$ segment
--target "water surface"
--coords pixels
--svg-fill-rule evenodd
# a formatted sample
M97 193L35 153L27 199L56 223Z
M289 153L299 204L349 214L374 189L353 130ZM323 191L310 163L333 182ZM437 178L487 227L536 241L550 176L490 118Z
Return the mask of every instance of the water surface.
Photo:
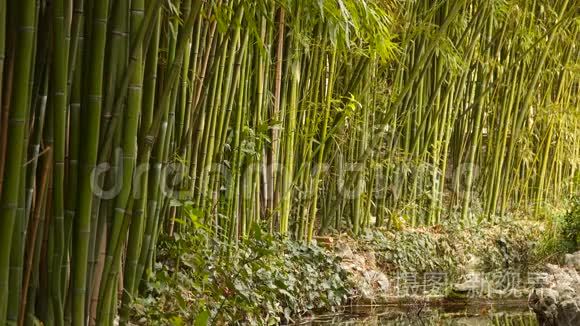
M468 326L491 325L538 326L535 316L528 308L526 302L507 302L450 303L441 303L436 305L418 304L370 306L360 306L344 307L342 312L315 316L304 319L298 324L307 325L408 325L464 325Z

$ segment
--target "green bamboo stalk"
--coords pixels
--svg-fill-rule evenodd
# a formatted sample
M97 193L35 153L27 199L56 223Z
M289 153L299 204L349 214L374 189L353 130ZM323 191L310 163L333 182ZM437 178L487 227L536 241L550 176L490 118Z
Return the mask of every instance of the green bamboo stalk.
M16 48L18 54L15 58L11 108L8 123L8 143L6 151L12 158L6 162L4 173L6 175L2 185L2 189L7 189L11 191L3 191L0 200L0 231L1 236L0 245L0 322L4 323L7 319L7 307L9 300L9 264L13 233L16 217L16 212L21 185L21 172L25 147L23 143L25 132L25 123L28 116L29 106L28 107L29 98L30 65L33 55L34 26L35 18L34 1L26 0L18 3L15 8L18 25Z
M157 14L157 20L155 27L153 39L148 48L145 62L143 88L143 103L141 123L139 134L145 134L151 125L153 116L153 110L155 103L155 96L156 80L160 33L160 21L159 14ZM157 205L156 199L157 195L147 196L147 224L145 231L143 242L143 248L139 262L139 270L136 278L141 279L145 269L149 264L148 258L153 236L153 230L157 222L158 213L156 209ZM140 180L139 184L143 187L149 188L147 176L144 173ZM152 178L151 184L155 185L160 183L157 179Z
M143 74L142 70L143 62L142 48L139 47L135 59L136 65L131 78L131 82L129 86L128 101L128 107L124 121L123 148L124 156L123 160L124 176L128 173L127 180L129 184L133 178L133 171L136 159L136 155L138 127L142 98ZM124 322L128 319L127 311L130 298L135 292L137 264L139 259L140 235L143 231L141 229L142 219L135 219L132 223L128 241L127 256L125 264L125 274L123 303L125 312L121 316L121 321ZM144 1L131 1L131 34L137 34L143 21L143 13L145 8ZM126 197L124 201L116 207L124 207L126 203ZM127 184L125 189L131 189L131 185ZM135 235L136 231L139 235Z
M68 51L65 38L67 33L65 23L65 4L63 0L59 0L54 3L53 11L54 27L54 56L52 73L53 79L51 83L53 88L53 93L51 99L54 101L52 105L54 112L54 134L55 140L54 144L53 193L53 207L54 213L53 218L55 230L55 253L54 259L51 263L55 272L51 277L53 306L55 309L55 321L57 325L64 325L64 298L61 281L62 277L59 272L64 257L65 247L64 197L65 189L65 166L66 118L67 102Z
M86 138L83 145L81 156L81 165L79 187L79 199L76 224L75 226L73 258L72 286L74 286L72 302L72 324L81 325L86 323L86 313L85 309L87 302L86 293L89 250L89 238L91 234L90 223L93 195L91 183L91 175L97 161L102 99L103 83L102 81L107 28L108 8L108 0L95 2L92 14L92 38L90 44L91 57L89 66L87 86L88 92L85 126L85 132Z
M0 124L2 132L0 132L0 196L2 196L4 168L4 164L6 152L5 153L7 139L8 121L8 116L9 112L5 106L3 105L5 101L3 96L7 96L3 92L5 87L4 82L4 67L6 55L6 12L8 11L6 0L0 0L0 21L3 22L0 26Z

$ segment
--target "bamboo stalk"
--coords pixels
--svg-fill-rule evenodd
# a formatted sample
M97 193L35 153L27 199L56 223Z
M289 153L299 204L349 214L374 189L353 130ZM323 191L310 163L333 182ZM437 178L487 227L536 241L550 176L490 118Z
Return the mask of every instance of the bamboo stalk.
M4 172L5 178L2 184L2 189L10 189L10 191L3 191L0 200L0 230L1 234L0 265L0 322L5 321L9 299L8 291L9 283L9 264L13 233L20 192L22 172L21 172L26 144L22 144L25 134L26 121L29 109L28 103L29 91L30 72L34 48L33 42L34 38L34 26L35 18L34 1L26 0L18 3L15 9L18 21L17 41L15 50L18 54L14 60L13 88L11 93L12 103L8 121L6 154L11 157L5 164Z

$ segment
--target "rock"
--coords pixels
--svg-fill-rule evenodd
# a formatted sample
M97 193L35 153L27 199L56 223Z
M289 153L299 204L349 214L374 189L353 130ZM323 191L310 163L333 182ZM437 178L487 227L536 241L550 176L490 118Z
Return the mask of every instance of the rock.
M328 249L330 249L332 248L334 244L334 240L332 237L324 236L315 236L314 239L318 245L319 245Z
M450 289L447 290L446 297L450 299L463 299L480 297L492 295L491 291L493 288L489 282L489 281L485 279L481 273L471 273L466 275L466 280L461 283L456 283L452 285Z
M550 325L554 324L558 314L558 308L556 304L558 300L558 292L552 289L548 288L542 288L540 289L534 289L530 295L528 301L529 306L535 313L541 325L545 324Z
M342 258L350 258L353 256L353 252L349 245L343 242L341 242L336 245L335 252L337 255L338 256Z
M341 258L341 266L348 272L349 278L354 285L355 290L353 299L370 302L386 297L390 288L390 283L388 277L377 267L375 254L371 251L354 251L348 243L339 241L335 244L335 252L337 256Z
M554 265L546 265L550 276L541 284L536 285L530 294L528 299L528 303L530 307L535 313L541 325L580 325L580 276L574 268L564 268Z
M373 270L368 270L363 272L363 275L367 283L371 285L372 286L377 286L380 290L381 291L385 292L389 290L389 287L390 283L388 279L385 274L379 271Z
M472 272L477 271L479 267L481 264L481 259L470 253L471 254L467 254L467 260L465 266L465 270L466 268L467 272Z
M580 251L578 251L572 254L566 254L565 257L565 262L567 267L575 268L578 271L580 271Z

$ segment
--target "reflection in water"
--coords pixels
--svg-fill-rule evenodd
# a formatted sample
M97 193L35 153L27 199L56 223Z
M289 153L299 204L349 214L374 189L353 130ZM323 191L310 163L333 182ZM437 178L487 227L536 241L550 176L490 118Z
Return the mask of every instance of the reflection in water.
M342 313L315 317L309 320L305 320L299 324L308 325L394 325L400 326L407 325L427 326L436 325L458 325L475 326L484 325L535 326L539 325L534 314L529 311L524 302L517 305L480 304L476 305L458 305L416 308L417 306L402 307L398 306L382 306L378 307L364 306L351 307Z

